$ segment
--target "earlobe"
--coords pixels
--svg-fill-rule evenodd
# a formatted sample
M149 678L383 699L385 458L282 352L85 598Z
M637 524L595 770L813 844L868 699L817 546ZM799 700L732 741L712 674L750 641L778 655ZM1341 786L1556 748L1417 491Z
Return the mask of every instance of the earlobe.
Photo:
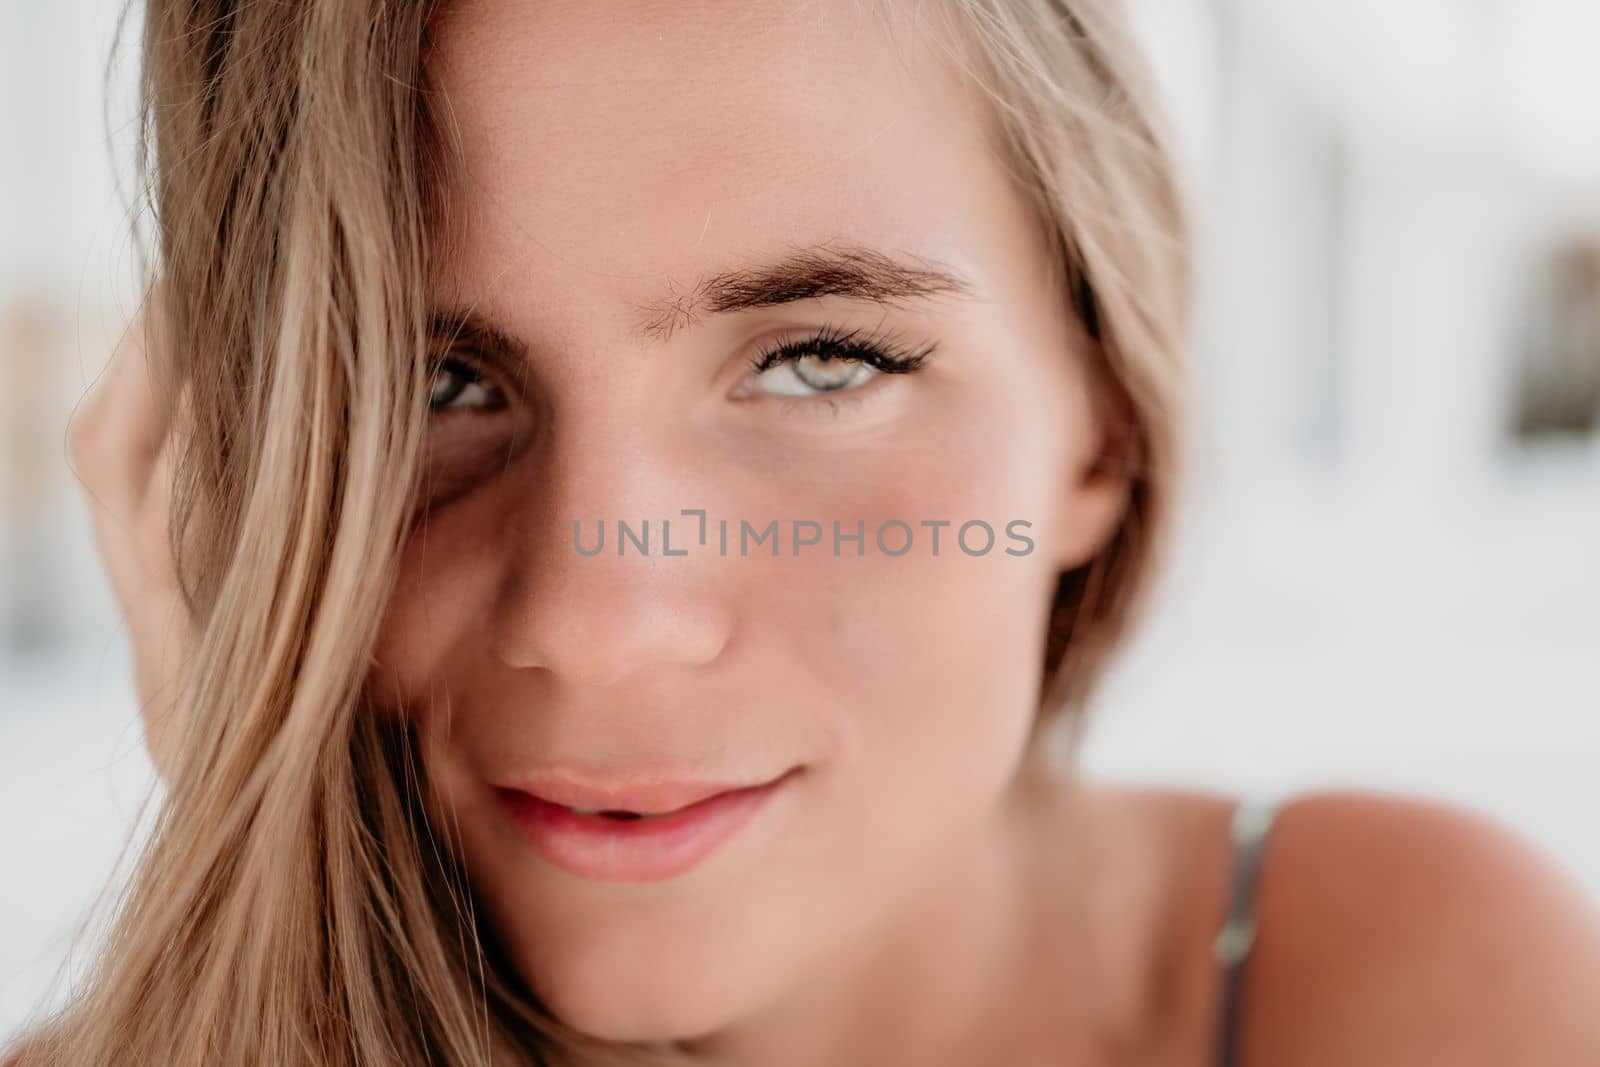
M1101 419L1098 443L1087 459L1075 459L1065 471L1058 513L1057 562L1064 571L1084 565L1101 552L1116 534L1131 507L1137 439L1131 421L1114 416Z
M1115 535L1131 505L1132 489L1131 479L1115 467L1103 467L1097 462L1086 469L1079 469L1073 484L1065 494L1061 505L1057 543L1057 561L1062 570L1069 570L1085 564L1102 551Z

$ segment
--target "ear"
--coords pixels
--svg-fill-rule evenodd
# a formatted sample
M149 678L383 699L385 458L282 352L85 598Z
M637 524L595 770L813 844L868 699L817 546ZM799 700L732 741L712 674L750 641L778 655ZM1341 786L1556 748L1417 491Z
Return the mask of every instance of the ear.
M1122 524L1130 507L1140 438L1132 407L1123 390L1115 385L1103 385L1088 391L1089 403L1080 407L1079 424L1089 427L1086 433L1074 435L1075 444L1065 462L1057 505L1056 561L1061 570L1070 570L1088 563L1108 544Z

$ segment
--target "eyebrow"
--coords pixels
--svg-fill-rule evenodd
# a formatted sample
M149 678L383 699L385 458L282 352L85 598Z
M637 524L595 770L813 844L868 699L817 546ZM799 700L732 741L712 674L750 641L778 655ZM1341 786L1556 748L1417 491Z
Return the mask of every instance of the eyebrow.
M911 301L948 296L972 297L977 291L973 281L949 267L921 257L891 254L859 244L839 241L794 250L769 264L724 271L705 276L688 295L675 295L638 307L637 333L643 338L664 341L681 328L697 324L703 317L834 296L892 307Z
M635 334L642 340L664 342L679 330L698 324L708 316L770 307L831 296L874 304L887 308L949 296L972 299L979 289L969 277L935 260L903 253L893 254L852 242L836 241L791 250L770 263L738 267L706 275L686 294L668 282L668 296L635 306ZM434 335L500 355L526 357L527 346L477 312L465 309L437 312L432 317Z

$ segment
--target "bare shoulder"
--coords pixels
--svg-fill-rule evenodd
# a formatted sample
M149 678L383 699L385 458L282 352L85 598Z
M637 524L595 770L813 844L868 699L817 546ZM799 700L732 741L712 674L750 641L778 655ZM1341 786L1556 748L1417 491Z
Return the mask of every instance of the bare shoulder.
M1258 884L1256 942L1246 971L1243 1063L1304 1066L1442 1063L1463 1067L1514 1063L1558 1067L1600 1064L1600 914L1571 878L1531 844L1487 816L1433 801L1368 793L1327 792L1300 796L1282 807L1272 830Z
M1600 910L1564 871L1532 845L1492 818L1458 806L1388 794L1330 791L1301 794L1281 803L1262 856L1255 900L1256 936L1244 971L1239 1067L1393 1067L1443 1063L1454 1067L1591 1067L1600 1062ZM1125 899L1128 886L1161 886L1140 910L1142 935L1122 947L1148 961L1139 978L1144 992L1139 1030L1155 1042L1144 1062L1210 1067L1216 1063L1221 980L1213 949L1227 911L1236 870L1231 824L1239 799L1210 791L1100 784L1083 796L1109 867L1123 872L1111 885Z

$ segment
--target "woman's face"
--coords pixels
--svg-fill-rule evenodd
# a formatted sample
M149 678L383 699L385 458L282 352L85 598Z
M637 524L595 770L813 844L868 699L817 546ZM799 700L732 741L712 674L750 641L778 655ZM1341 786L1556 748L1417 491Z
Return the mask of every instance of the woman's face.
M1035 707L1053 579L1103 546L1125 506L1125 486L1089 470L1100 446L1081 337L1064 294L1048 284L1045 234L1006 175L990 113L921 37L894 41L850 2L652 4L462 3L440 26L437 79L457 127L466 177L447 197L461 226L460 264L432 295L442 316L473 314L435 391L428 511L412 532L370 680L418 720L432 776L456 811L470 873L527 981L561 1019L603 1038L664 1039L712 1031L814 977L954 856L952 844L990 815L1022 753ZM695 781L731 788L787 777L761 794L735 794L657 824L539 807L528 791ZM672 809L688 795L636 793L579 806ZM862 341L920 365L893 373L858 362ZM799 357L752 367L768 352Z

